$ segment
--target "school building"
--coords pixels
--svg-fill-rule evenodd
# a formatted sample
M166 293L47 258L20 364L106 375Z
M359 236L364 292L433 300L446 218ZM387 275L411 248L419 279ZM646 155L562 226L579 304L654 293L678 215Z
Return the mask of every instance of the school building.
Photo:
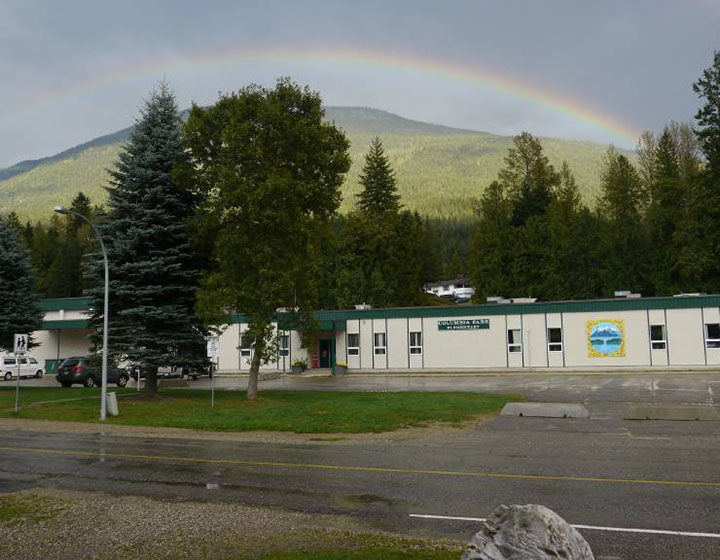
M315 312L321 331L312 348L302 348L299 333L291 328L292 316L279 313L276 324L279 346L276 358L261 369L289 372L293 362L304 359L311 368L332 368L339 363L346 364L349 371L450 371L546 369L646 369L650 368L715 369L720 365L720 295L682 295L673 297L646 298L630 297L594 300L522 303L496 303L434 307L369 308ZM44 301L44 330L34 334L42 346L31 353L39 359L54 359L89 353L86 297ZM241 337L248 326L244 315L236 315L232 324L225 326L219 340L219 372L224 373L249 371L253 349Z

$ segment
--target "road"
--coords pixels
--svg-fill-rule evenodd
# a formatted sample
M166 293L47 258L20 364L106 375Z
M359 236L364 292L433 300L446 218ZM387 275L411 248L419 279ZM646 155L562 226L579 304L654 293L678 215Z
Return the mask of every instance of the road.
M311 513L334 513L354 516L376 527L405 533L468 539L477 528L478 522L412 517L418 515L483 518L501 503L539 503L552 508L573 524L622 530L581 529L599 558L650 559L658 558L699 559L720 557L720 538L690 535L698 533L720 534L720 434L716 422L632 422L621 419L627 403L713 404L720 391L720 375L679 373L608 375L565 375L535 373L493 376L357 375L326 377L287 377L261 382L262 389L377 391L417 390L518 392L531 401L584 402L592 412L592 418L562 420L501 417L471 429L403 441L306 441L294 445L243 441L241 436L231 443L201 439L142 439L96 434L61 434L0 431L0 491L39 486L215 501L233 501L251 505L279 506ZM216 380L218 387L244 390L244 377L221 377ZM34 385L53 385L53 378L22 381ZM198 380L192 387L208 387L209 380ZM629 529L683 533L625 532ZM219 484L219 490L208 490L206 484Z
M312 441L290 444L227 441L129 438L99 434L58 434L7 430L0 432L0 491L39 487L103 491L155 497L238 502L251 505L277 506L305 512L353 515L377 528L411 534L467 539L477 530L477 522L415 518L411 513L460 517L485 517L501 503L539 503L552 508L571 523L616 528L720 534L720 439L716 422L629 422L602 413L595 418L563 420L501 417L467 430L446 431L403 441ZM719 538L583 529L598 558L648 559L665 558L694 560L720 557ZM219 489L207 489L207 484L217 484Z

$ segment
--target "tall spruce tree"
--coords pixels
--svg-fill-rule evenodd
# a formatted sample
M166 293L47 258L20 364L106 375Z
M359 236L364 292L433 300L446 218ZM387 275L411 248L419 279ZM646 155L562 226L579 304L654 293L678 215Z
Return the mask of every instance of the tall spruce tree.
M200 271L190 243L188 222L196 202L189 189L174 178L173 169L187 160L181 140L181 125L174 96L164 82L148 98L133 131L111 173L113 180L107 190L109 195L107 216L98 226L107 248L110 271L110 304L109 357L142 364L146 369L146 392L153 394L157 391L157 370L159 366L179 365L199 365L204 359L204 333L194 313L195 297ZM90 273L94 281L91 291L94 312L91 322L99 338L102 329L103 289L102 260L96 254L90 265Z
M695 116L696 122L695 132L706 163L698 173L696 184L689 191L684 217L678 229L676 236L684 250L678 255L679 267L682 284L686 291L699 291L716 292L720 290L720 263L717 258L720 251L720 171L720 52L715 52L712 64L693 85L693 90L704 102ZM682 164L681 168L685 172L686 166Z
M369 152L366 155L365 164L359 178L359 183L363 189L357 196L357 205L360 210L371 216L398 212L400 208L400 197L397 193L396 181L379 136L372 140Z
M0 222L0 283L0 350L13 351L13 334L30 334L29 348L37 346L32 336L33 332L41 328L42 314L40 310L37 296L34 290L34 279L28 255L18 242L17 233L2 221Z
M362 190L358 195L357 210L350 214L340 233L340 267L337 284L337 303L342 307L364 302L379 306L411 305L420 303L423 283L437 271L436 256L428 230L423 220L418 214L402 209L392 169L386 156L379 138L375 138L371 144L360 179Z
M559 177L547 158L543 153L542 145L540 141L527 132L523 132L516 136L504 160L504 166L498 175L498 181L503 185L513 206L512 221L514 226L521 226L532 216L544 214L552 199L554 189L559 181Z
M611 295L615 290L626 289L647 292L650 284L647 273L646 242L645 231L641 220L642 196L642 188L640 176L628 158L611 146L606 153L601 179L601 191L597 200L596 210L599 220L603 225L603 234L601 238L601 270L605 295Z

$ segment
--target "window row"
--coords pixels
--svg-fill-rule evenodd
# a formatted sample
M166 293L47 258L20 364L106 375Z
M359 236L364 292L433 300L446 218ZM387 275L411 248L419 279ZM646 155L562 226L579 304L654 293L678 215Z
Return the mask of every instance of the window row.
M379 332L373 334L373 351L375 355L387 355L387 342L386 333ZM409 353L412 355L418 355L422 354L422 332L418 331L411 331L409 334ZM360 352L359 333L347 333L347 352L348 356L358 356Z
M666 327L664 324L650 325L650 342L652 350L665 350L667 347L667 340ZM706 348L720 348L720 323L710 323L705 325L705 344ZM558 327L547 328L548 352L562 352L563 348L562 329ZM522 333L521 329L510 329L507 333L507 341L508 353L522 352Z

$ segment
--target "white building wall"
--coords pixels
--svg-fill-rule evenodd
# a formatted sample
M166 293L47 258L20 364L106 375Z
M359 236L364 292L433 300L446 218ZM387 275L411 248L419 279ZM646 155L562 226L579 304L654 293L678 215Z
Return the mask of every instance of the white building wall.
M650 365L649 336L646 310L639 311L622 311L595 313L591 312L573 313L564 313L563 317L565 341L565 358L567 367L599 367L620 366L633 367ZM625 338L625 357L593 357L589 356L587 325L589 320L622 320L624 324Z
M335 362L346 362L346 338L344 330L338 330L334 333L335 341ZM335 364L331 364L331 368L332 366Z
M362 319L359 321L360 345L360 367L365 370L373 368L373 339L372 320L366 319Z
M698 365L705 365L704 338L704 328L701 309L670 309L666 310L667 318L667 329L669 362L671 366Z
M523 331L523 342L524 362L526 367L548 367L547 338L545 320L545 313L541 314L523 315L522 319Z
M239 368L239 353L240 329L241 325L237 324L233 324L225 327L219 336L219 357L218 370L220 373L237 371Z
M387 367L390 369L409 369L408 330L408 319L404 318L387 319L387 331L389 350L387 357Z
M490 329L466 330L438 330L438 322L444 320L455 320L459 317L452 317L423 318L424 331L423 329L424 340L423 351L425 368L438 370L462 368L495 368L506 367L506 343L505 320L504 316L489 316ZM462 317L487 319L487 317Z
M44 368L46 359L62 359L74 356L87 356L91 354L91 345L88 335L88 331L84 329L68 329L64 330L47 330L37 331L33 333L35 341L41 345L33 349L28 354L36 359Z

